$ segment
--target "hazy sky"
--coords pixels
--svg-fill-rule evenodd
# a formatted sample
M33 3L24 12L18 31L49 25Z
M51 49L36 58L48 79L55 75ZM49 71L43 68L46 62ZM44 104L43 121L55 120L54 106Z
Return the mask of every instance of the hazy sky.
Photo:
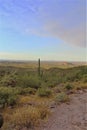
M40 58L43 60L48 60L79 61L86 61L87 48L86 47L86 0L0 0L0 59L7 59L34 60L38 60L36 59Z

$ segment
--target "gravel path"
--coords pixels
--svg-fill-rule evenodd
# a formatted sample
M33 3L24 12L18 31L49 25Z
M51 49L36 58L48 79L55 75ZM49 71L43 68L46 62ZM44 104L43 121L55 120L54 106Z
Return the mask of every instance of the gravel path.
M84 91L86 92L80 91L78 93L74 94L71 96L71 100L69 104L64 104L66 103L59 105L61 106L57 106L57 108L55 108L53 113L48 122L47 123L46 125L45 123L42 129L43 130L87 130L87 90Z

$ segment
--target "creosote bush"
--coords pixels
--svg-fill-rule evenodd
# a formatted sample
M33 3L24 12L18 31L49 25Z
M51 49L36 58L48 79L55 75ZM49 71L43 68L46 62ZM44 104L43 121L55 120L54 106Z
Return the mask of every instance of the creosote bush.
M55 98L56 103L59 103L57 104L67 102L69 101L69 99L68 95L63 92L59 93Z
M14 89L9 87L10 88L4 87L0 87L0 106L1 104L4 108L5 104L8 105L12 105L12 106L16 104L17 100L17 91L14 91Z
M12 95L8 97L10 98L7 99L7 105L10 106L14 106L17 102L17 96L16 95Z
M72 90L73 88L74 87L70 84L66 84L65 88L67 89L65 90Z
M41 97L49 97L51 94L51 90L47 88L39 88L37 92L37 95Z
M23 87L24 88L29 87L37 89L41 86L40 85L41 82L38 76L32 76L34 75L29 76L26 74L27 75L22 75L18 77L17 82L17 83L19 87Z

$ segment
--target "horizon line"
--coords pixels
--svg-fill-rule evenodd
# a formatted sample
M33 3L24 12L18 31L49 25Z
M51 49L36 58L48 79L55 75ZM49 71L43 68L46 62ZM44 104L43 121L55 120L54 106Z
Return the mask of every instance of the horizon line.
M15 62L34 62L38 61L38 59L39 59L43 62L83 62L87 63L87 61L78 61L80 60L76 61L72 60L73 61L69 60L41 60L41 58L38 58L37 60L26 60L22 59L24 60L19 59L15 60L17 59L0 59L0 63L1 61L5 61L12 62L10 61Z

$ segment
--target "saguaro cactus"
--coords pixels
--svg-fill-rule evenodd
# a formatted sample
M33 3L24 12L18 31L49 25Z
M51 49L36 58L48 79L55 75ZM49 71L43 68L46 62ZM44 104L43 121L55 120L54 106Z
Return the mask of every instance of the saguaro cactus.
M38 74L40 77L40 57L38 60Z

